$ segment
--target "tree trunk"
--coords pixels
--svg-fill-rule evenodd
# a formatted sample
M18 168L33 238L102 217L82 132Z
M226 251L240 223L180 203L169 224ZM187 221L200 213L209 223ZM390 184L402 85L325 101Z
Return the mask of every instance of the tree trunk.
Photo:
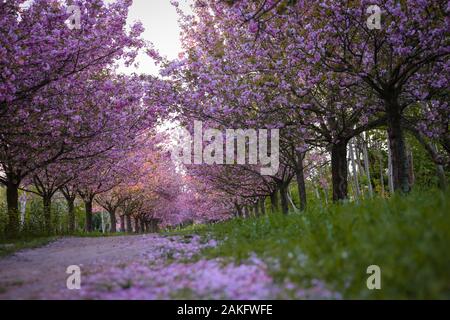
M248 208L245 204L245 206L243 206L243 216L241 217L246 218L248 217Z
M91 232L93 231L93 227L92 220L93 219L92 214L93 216L92 207L92 200L90 197L88 200L84 199L85 209L86 220L85 231L87 232Z
M381 149L380 149L379 153L379 157L380 175L381 193L381 195L384 199L385 194L384 179L384 171L382 157Z
M335 202L347 199L348 195L348 184L347 177L348 173L347 160L347 141L337 144L333 144L331 152L332 179L333 191L333 201Z
M126 229L127 233L131 233L133 232L132 225L131 217L128 213L125 218L126 218Z
M391 153L393 187L394 191L400 191L407 194L410 190L408 171L408 161L406 152L405 141L401 124L401 119L400 108L395 104L389 104L387 107L387 120L389 144Z
M8 237L13 238L17 237L19 232L19 201L18 190L19 184L12 181L8 181L7 188L7 202L8 218L7 233Z
M281 207L283 215L284 214L288 214L289 212L289 208L287 191L288 185L282 184L279 186L280 190Z
M278 212L279 210L278 192L278 190L276 190L270 195L271 205L271 212L274 213Z
M317 199L320 200L321 199L319 191L317 187L317 185L314 189L315 193Z
M141 233L145 233L146 232L145 227L145 223L144 219L140 219L140 231Z
M297 184L300 204L300 211L304 211L305 210L307 205L306 188L304 174L304 166L303 162L305 155L306 154L302 153L298 152L297 155L296 177Z
M235 212L237 212L237 216L240 217L244 216L243 215L242 207L237 203L235 203L235 207L237 211Z
M366 176L368 181L368 184L369 196L372 197L374 196L374 193L371 179L370 168L369 154L368 151L367 137L365 134L364 140L362 143L363 154L364 160L364 164L366 172Z
M261 198L259 201L260 208L261 212L262 215L266 215L265 200L265 198Z
M74 199L72 198L66 198L68 209L69 227L69 233L72 234L74 233L75 229L75 212Z
M125 217L126 216L122 215L120 217L120 230L121 232L125 232Z
M154 231L153 224L153 220L151 219L148 223L148 229L149 233L153 233Z
M110 221L110 233L116 233L116 215L115 210L111 210L109 211Z
M445 190L447 189L447 180L445 170L443 166L439 164L437 164L436 167L436 172L438 179L438 185L440 189Z
M438 187L444 190L447 188L447 181L444 167L439 155L437 146L433 143L429 141L418 131L414 129L408 128L416 138L423 146L427 151L430 157L434 163L436 167L436 172L438 179ZM413 167L413 164L410 165Z
M148 230L152 233L157 232L158 230L158 223L155 219L151 219L149 225L150 223L150 230Z
M20 219L19 228L21 228L23 227L25 222L26 208L27 200L28 200L26 195L24 192L20 198L19 196L20 214Z
M259 202L257 201L254 206L254 212L256 217L260 216L259 206Z
M442 190L446 190L447 188L447 179L445 170L443 164L438 161L439 157L438 154L438 150L435 144L431 143L426 146L426 148L430 155L430 156L435 164L436 169L436 173L438 180L438 187Z
M354 193L355 199L359 199L361 194L359 182L359 176L357 170L356 162L355 161L354 146L353 142L350 142L349 145L349 150L351 163L352 169L352 174L354 185Z
M388 179L389 191L391 195L394 193L393 173L392 164L392 155L391 150L389 144L388 145Z
M101 220L101 232L104 233L105 233L105 228L106 230L105 225L104 216L103 212L101 212L99 213Z
M141 232L140 231L140 228L139 219L137 218L134 219L135 224L135 228L134 232L137 233Z
M412 187L413 186L415 182L414 165L413 155L412 150L410 150L407 152L408 158L408 170L409 168L408 175L408 182L410 187Z
M287 196L289 203L295 212L296 213L300 212L299 211L299 210L296 206L292 199L292 196L290 192L288 190Z
M43 198L44 221L45 225L45 233L48 235L52 234L52 230L51 211L51 205L52 197L48 195L44 195Z
M354 140L353 145L355 157L356 162L358 170L357 169L359 176L363 177L362 176L364 175L364 169L361 160L360 155L361 157L361 148L359 140L357 136Z

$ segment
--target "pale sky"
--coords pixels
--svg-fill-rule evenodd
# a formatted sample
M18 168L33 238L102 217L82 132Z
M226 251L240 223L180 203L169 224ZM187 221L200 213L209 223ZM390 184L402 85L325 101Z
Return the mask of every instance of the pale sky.
M129 15L128 22L131 23L137 20L142 21L145 31L142 36L146 40L152 42L157 50L164 56L173 59L177 57L181 50L181 45L179 39L180 29L178 25L178 16L175 8L170 4L170 0L133 0L133 4L130 10ZM152 59L143 54L137 59L140 65L138 69L125 70L124 68L120 68L120 71L128 73L134 71L138 73L144 73L158 75L158 67L154 65ZM179 6L185 12L191 12L189 5L193 0L179 0Z
M179 38L180 30L178 23L178 15L175 8L170 4L170 0L133 0L128 17L128 25L138 20L141 21L146 31L141 35L144 39L152 42L161 55L172 59L176 58L181 51L181 46ZM134 72L158 75L158 67L154 65L152 59L145 54L141 54L137 60L140 64L139 69L120 67L119 72L130 73ZM194 0L178 0L180 9L187 13L191 13L190 5ZM33 0L28 0L22 5L25 7ZM113 2L116 0L105 0L106 3Z

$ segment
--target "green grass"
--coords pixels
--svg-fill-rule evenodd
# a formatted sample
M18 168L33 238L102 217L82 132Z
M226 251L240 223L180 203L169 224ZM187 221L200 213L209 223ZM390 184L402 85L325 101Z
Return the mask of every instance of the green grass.
M24 249L28 249L40 247L46 245L51 242L57 239L57 237L41 237L37 238L29 239L23 238L25 239L7 241L5 240L0 242L0 258L14 253L20 250Z
M103 233L100 231L94 231L89 233L85 232L77 232L67 236L80 237L94 238L103 237L111 237L120 236L137 235L134 233L126 233L122 232L110 233L109 232Z
M228 257L235 260L247 259L253 252L268 263L270 272L277 282L287 279L306 286L314 279L322 279L333 289L343 294L344 299L450 299L450 194L437 191L415 192L405 198L397 194L389 200L381 199L366 200L359 203L350 203L311 208L306 213L285 215L277 214L248 219L234 219L224 223L206 226L193 226L177 232L179 234L196 233L222 240L218 247L204 252L207 257ZM366 272L368 266L374 264L381 267L382 290L368 290L366 284L368 276Z

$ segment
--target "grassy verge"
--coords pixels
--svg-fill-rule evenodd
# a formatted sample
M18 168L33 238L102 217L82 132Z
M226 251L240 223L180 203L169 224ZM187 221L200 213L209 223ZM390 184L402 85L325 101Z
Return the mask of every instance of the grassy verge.
M14 253L20 250L24 249L28 249L40 247L45 245L57 239L57 237L38 237L40 238L26 239L15 240L7 241L0 241L0 258Z
M450 194L437 191L415 192L406 197L395 196L388 200L382 199L365 200L360 203L351 203L312 208L305 213L286 216L277 214L248 219L235 219L224 223L207 226L195 226L178 232L182 234L194 232L203 235L210 235L222 241L219 247L205 251L206 257L229 257L235 260L245 259L254 253L267 262L271 273L277 281L288 279L306 286L314 279L322 279L333 289L343 294L344 298L357 299L432 299L450 299ZM367 267L371 265L378 265L381 269L381 290L368 290L366 283L368 276Z
M93 238L106 237L124 236L128 236L137 235L134 233L130 233L120 232L112 233L106 232L108 233L103 233L99 231L96 231L88 233L84 232L78 232L68 236L79 237Z

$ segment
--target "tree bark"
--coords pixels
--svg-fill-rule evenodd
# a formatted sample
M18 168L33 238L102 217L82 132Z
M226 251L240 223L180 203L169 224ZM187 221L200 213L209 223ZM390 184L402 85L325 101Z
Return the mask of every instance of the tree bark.
M279 210L278 192L278 190L276 190L270 195L271 205L271 212L274 213L278 212Z
M320 198L320 194L317 186L316 185L314 189L316 197L319 201L321 197Z
M266 215L265 200L265 198L261 198L259 201L260 208L261 212L262 215Z
M297 156L296 177L298 191L300 204L300 211L304 211L306 209L307 205L306 188L304 174L304 166L303 162L305 155L304 153L297 152Z
M133 232L132 225L131 217L128 213L125 217L126 219L126 231L127 233L131 233Z
M414 186L415 181L414 164L412 149L407 151L408 163L408 170L409 168L408 175L408 182L410 186L410 187Z
M354 195L356 199L360 199L361 192L359 182L359 177L357 168L355 160L354 147L353 141L349 143L349 148L350 158L352 169L352 174L354 185Z
M379 157L380 175L381 193L381 195L384 199L385 194L384 179L384 171L382 157L381 148L379 151Z
M260 216L259 205L259 201L257 201L254 206L254 212L256 217Z
M151 219L149 223L150 227L149 229L150 233L153 233L158 231L158 224L157 220L153 219Z
M146 232L145 227L145 223L144 219L140 219L140 231L141 233L145 233Z
M76 198L76 193L67 186L60 189L60 190L65 198L67 203L68 213L69 222L68 223L68 230L69 234L73 234L75 231L75 207L74 203Z
M110 233L115 233L117 232L116 227L116 214L115 210L111 210L109 211L110 221Z
M361 175L361 178L364 174L364 169L361 160L361 146L358 137L355 137L354 141L353 139L353 145L355 158L358 170L357 171L360 177Z
M236 210L237 214L238 217L242 217L243 215L242 207L236 202L235 205Z
M371 179L370 168L370 164L369 157L367 140L367 136L365 134L363 142L362 143L363 154L364 160L364 164L366 172L366 176L368 181L368 188L370 197L374 197L374 193Z
M134 231L135 233L139 233L140 231L140 227L139 220L138 218L134 218L135 225L135 229Z
M391 150L389 144L388 145L388 179L389 191L391 195L394 193L393 173L392 164L392 155Z
M7 188L7 204L8 218L7 233L8 237L13 238L17 237L19 233L19 194L18 190L19 186L19 183L14 183L14 181L8 181Z
M401 124L401 112L397 104L392 103L387 105L387 115L388 137L391 154L393 187L394 191L399 191L407 194L410 191L408 163L404 136Z
M125 217L126 216L122 215L120 217L120 230L121 232L125 232Z
M249 214L248 210L248 206L246 204L243 208L243 218L248 218Z
M51 205L52 197L49 195L45 195L41 198L43 198L44 221L45 225L45 233L48 235L52 234L52 230L51 211Z
M75 212L74 199L68 199L66 198L68 209L69 227L69 233L72 234L74 233L75 229Z
M153 224L153 220L151 219L148 223L148 231L149 233L153 233L154 231Z
M447 188L447 180L445 170L443 166L439 164L437 164L436 167L436 172L438 179L438 185L441 190L446 190Z
M92 218L93 213L92 210L92 199L86 199L84 200L85 208L86 221L85 230L87 232L91 232L93 231Z
M412 127L406 126L407 129L411 132L427 151L430 157L434 163L436 167L436 172L438 179L438 187L444 190L447 188L447 180L444 167L439 155L437 147L435 144L427 140L419 131Z
M347 199L348 195L348 183L347 178L348 174L347 157L347 141L337 144L333 144L331 152L331 161L333 193L333 201L336 202Z
M282 184L279 186L280 192L281 205L282 213L284 214L288 214L289 212L289 208L287 191L288 185Z

